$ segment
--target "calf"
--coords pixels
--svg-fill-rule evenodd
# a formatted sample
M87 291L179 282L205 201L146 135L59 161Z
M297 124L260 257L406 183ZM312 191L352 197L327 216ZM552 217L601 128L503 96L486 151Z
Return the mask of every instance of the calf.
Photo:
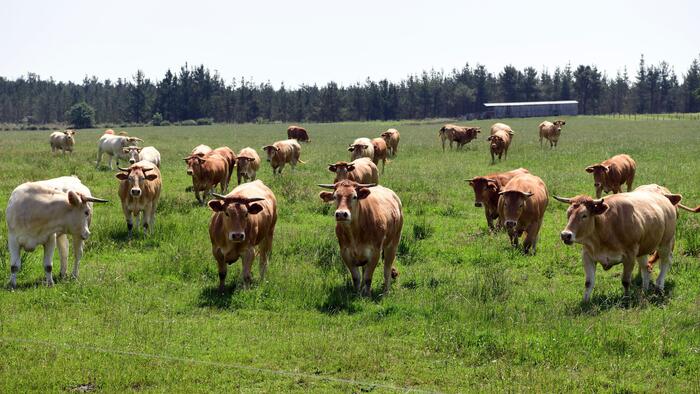
M278 141L271 145L264 146L262 149L267 153L267 160L271 165L274 174L281 174L285 164L289 163L293 170L298 162L299 163L306 164L300 160L301 147L297 140L289 139L288 140Z
M50 144L52 152L57 152L55 151L61 150L64 155L67 151L68 152L72 153L75 142L75 136L76 132L73 130L66 130L62 132L58 131L54 132L50 135Z
M475 177L469 180L469 185L473 188L475 196L475 207L484 207L484 211L489 229L494 230L493 220L499 219L498 208L499 193L506 184L515 176L523 174L529 174L529 170L522 168L511 171L491 174L481 177ZM499 225L503 224L499 222Z
M209 231L212 247L212 253L217 262L219 277L219 292L224 293L228 265L232 264L242 257L242 277L246 287L252 282L251 267L257 251L259 258L260 280L263 281L272 246L273 237L277 218L277 203L274 193L259 180L239 185L227 195L213 194L218 199L209 201L209 206L213 212L209 227Z
M562 120L557 120L553 123L548 121L543 121L539 126L539 141L542 148L543 138L550 142L550 149L557 146L559 138L561 134L562 126L566 124L566 122Z
M237 177L238 185L240 185L243 178L247 183L248 182L255 180L257 171L260 167L261 160L256 151L251 147L244 148L238 153L236 161L237 165Z
M188 165L187 173L192 176L192 189L198 202L204 206L204 201L200 196L199 192L208 192L212 193L217 185L220 185L221 193L225 193L228 187L229 173L229 163L225 158L218 154L211 152L202 156L194 155L189 156L183 159Z
M619 154L598 164L596 164L586 167L586 172L593 174L594 180L594 186L596 190L596 198L600 198L604 190L606 194L612 191L614 195L622 191L622 184L626 183L628 192L631 190L635 175L636 169L636 162L629 156L625 154Z
M320 192L320 198L326 202L334 201L336 205L335 217L336 223L335 231L339 244L341 256L351 275L354 289L366 296L370 296L373 273L381 256L384 262L384 293L389 291L392 279L399 275L393 265L400 240L403 222L402 205L397 195L391 189L370 184L360 184L347 179L333 184L318 186L334 190L331 192ZM361 279L359 267L364 267Z
M328 164L329 171L334 172L336 176L333 183L337 183L342 180L348 180L360 183L369 183L378 184L378 170L376 165L368 158L360 158L349 163L342 161L337 162L334 164Z
M392 156L396 156L400 139L400 134L397 130L392 128L384 132L380 135L385 141L387 145L388 153Z
M364 138L357 138L353 143L349 145L348 150L350 153L350 161L355 160L359 158L365 157L369 158L374 161L374 146L371 139L362 137Z
M293 125L288 127L287 132L288 139L295 139L300 142L311 142L306 129L302 127Z
M511 135L507 131L503 130L498 130L486 139L490 142L490 151L492 159L492 163L490 164L495 164L495 156L497 155L500 161L503 154L507 160L507 154L511 140Z
M152 233L155 222L155 216L162 186L162 180L160 170L149 161L140 161L127 168L119 168L121 172L116 174L116 178L120 181L118 193L121 201L122 208L127 224L129 237L131 237L133 228L133 219L135 219L137 228L142 220L144 234Z
M152 146L142 148L135 146L130 146L123 149L123 152L128 155L130 164L134 164L140 161L147 161L153 163L156 167L160 168L160 164L161 158L160 154L158 150Z
M77 279L79 272L79 266L83 251L84 242L90 235L90 227L93 210L92 202L107 202L107 200L92 197L89 189L81 183L77 177L62 177L43 181L25 183L12 190L5 214L8 231L8 249L10 256L10 287L16 289L16 277L21 267L21 250L32 252L38 245L42 245L44 253L43 262L47 285L53 285L52 260L55 247L58 243L61 265L61 276L65 276L68 257L68 240L67 235L71 234L73 241L74 265L72 275Z
M371 140L373 147L373 156L372 161L378 166L380 160L382 163L382 173L384 173L385 165L387 158L387 144L383 138L375 138Z
M517 247L519 238L524 232L528 233L522 245L524 253L529 253L531 247L533 254L536 253L536 246L545 211L548 204L548 196L547 189L543 181L539 177L529 174L521 174L513 177L499 193L498 212L507 229L512 245Z
M116 157L117 166L120 159L128 160L128 156L124 153L123 149L138 142L144 142L140 138L116 135L112 134L105 134L98 140L98 151L97 155L96 168L99 168L103 153L109 155L109 164L110 170L113 169L112 163L113 157Z
M570 204L567 211L568 223L560 235L563 242L567 245L578 243L583 245L582 258L586 278L583 302L589 302L595 281L596 262L600 262L606 271L618 263L623 263L622 283L625 295L629 294L632 272L636 261L639 266L643 289L647 290L649 286L649 273L647 269L647 255L655 251L659 254L661 270L656 282L657 287L663 291L665 276L671 264L671 257L674 244L677 216L675 206L681 199L681 195L663 195L657 192L647 191L635 191L628 193L623 193L595 200L588 196L582 195L571 198L554 197L559 201Z

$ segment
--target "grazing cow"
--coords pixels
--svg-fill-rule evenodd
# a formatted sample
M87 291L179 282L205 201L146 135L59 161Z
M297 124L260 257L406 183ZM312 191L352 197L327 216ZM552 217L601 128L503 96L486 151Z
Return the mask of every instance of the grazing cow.
M293 125L288 127L287 131L288 139L295 139L300 142L311 142L309 137L306 129L302 127Z
M481 132L481 127L463 126L459 126L452 124L445 124L439 131L439 136L441 139L443 151L445 151L445 141L448 140L450 148L452 149L454 140L458 142L458 147L461 147L472 140L476 138L476 134Z
M477 177L467 180L474 190L476 207L484 207L484 211L489 229L494 230L493 220L499 219L498 209L499 193L506 184L515 176L523 174L529 174L529 170L522 168L506 172L496 173L491 174L481 177ZM500 221L498 224L501 225Z
M254 148L246 147L239 152L236 159L237 165L237 177L238 185L240 185L243 178L247 182L254 181L256 178L256 171L260 169L261 160Z
M393 264L400 240L403 222L402 205L398 196L391 189L371 184L360 184L347 179L334 184L318 185L324 188L333 189L333 192L321 192L319 196L325 202L335 201L336 234L339 244L341 256L351 275L354 289L366 296L370 296L373 273L381 256L384 262L384 293L388 292L393 278L399 275ZM359 267L364 267L361 279Z
M214 192L216 186L220 185L221 193L225 193L228 187L229 179L229 162L222 156L212 151L202 156L194 155L189 156L183 159L187 164L187 173L192 176L192 189L198 202L204 206L204 200L200 196L199 192Z
M61 266L61 276L65 276L68 257L68 233L73 239L74 265L72 275L77 279L79 272L79 266L83 251L84 242L90 235L89 227L91 223L93 202L107 202L107 200L92 197L89 189L76 177L61 177L43 181L25 183L14 189L10 196L5 215L8 228L8 248L10 256L10 287L16 289L16 276L21 266L21 249L32 252L39 245L43 245L44 253L43 263L47 285L51 286L54 282L52 274L54 248L58 243Z
M619 154L598 164L591 165L585 168L586 172L593 173L594 179L594 185L596 189L596 198L600 198L604 190L606 194L613 191L613 195L622 191L622 184L626 183L628 192L631 190L635 175L636 169L636 162L629 156L625 154Z
M378 184L378 170L376 165L368 158L360 158L349 163L347 162L341 161L328 165L329 171L334 172L336 176L333 183L337 183L342 180L348 180L364 184Z
M122 208L127 224L129 237L132 237L133 223L133 219L135 216L137 228L142 220L144 234L152 233L155 222L155 216L162 186L162 180L160 171L151 161L140 161L127 168L119 168L121 172L116 174L116 178L120 181L119 189L118 193L121 201Z
M128 155L130 165L140 161L148 161L160 168L161 157L158 150L152 146L142 148L135 146L130 146L123 149L124 153Z
M507 131L503 130L498 130L486 139L490 142L490 152L492 159L492 163L490 164L495 164L495 156L497 155L500 161L504 154L507 160L507 154L511 140L511 135Z
M550 149L557 146L559 138L561 134L562 127L567 123L562 120L557 120L553 123L548 121L543 121L539 126L539 141L542 148L543 138L550 142Z
M491 126L490 133L492 135L496 134L497 131L501 130L506 132L512 137L515 133L509 125L502 123L496 123Z
M230 179L232 175L236 161L236 155L230 148L226 146L216 148L209 154L218 154L224 158L225 158L228 164L228 172L229 172L226 184L230 184Z
M519 238L525 231L527 235L523 242L523 253L529 253L531 247L535 254L538 238L538 234L542 224L545 211L548 204L548 193L545 185L541 178L530 174L520 174L512 178L499 193L498 212L500 217L508 231L512 245L517 247Z
M212 253L217 262L219 278L219 292L224 293L228 265L232 264L242 257L242 275L245 288L252 282L251 267L257 251L259 258L260 280L263 281L272 246L274 232L277 219L277 203L274 193L259 180L251 182L240 185L226 195L213 194L217 199L209 201L209 207L214 211L210 222L209 231L212 247Z
M663 291L665 276L671 264L672 251L674 245L677 216L675 206L681 199L680 195L665 195L651 191L626 192L595 200L588 196L582 195L571 198L554 197L559 201L570 204L567 211L568 223L560 235L563 242L567 245L578 243L583 245L582 258L586 278L583 302L589 302L595 281L596 262L600 262L606 271L618 263L623 263L622 285L626 296L628 295L632 272L636 261L639 266L643 289L647 290L649 286L649 273L647 269L647 256L656 250L659 254L661 269L656 282L657 287Z
M375 138L371 140L373 147L373 156L372 161L378 166L380 160L382 163L382 173L384 173L385 165L387 158L387 144L383 138Z
M285 164L289 163L293 170L298 162L304 164L306 163L300 160L301 147L297 140L291 139L287 140L278 141L271 145L267 145L262 148L267 154L267 160L271 165L274 174L281 174Z
M364 138L357 138L353 143L349 145L348 150L351 156L350 159L351 161L360 158L365 157L369 158L374 161L374 146L371 139L362 137Z
M400 133L395 129L391 128L384 132L380 135L385 141L387 145L388 153L392 156L396 156L400 139Z
M113 169L112 162L114 156L116 156L116 161L118 166L120 159L128 160L128 156L124 153L123 149L138 142L144 142L140 138L124 136L119 136L111 134L105 134L98 140L98 151L97 155L96 168L99 168L103 153L109 155L109 165L110 169Z
M72 154L73 149L75 142L75 136L76 132L73 130L66 130L61 132L59 131L53 132L50 136L50 144L52 152L57 152L55 151L61 150L64 155L67 151Z

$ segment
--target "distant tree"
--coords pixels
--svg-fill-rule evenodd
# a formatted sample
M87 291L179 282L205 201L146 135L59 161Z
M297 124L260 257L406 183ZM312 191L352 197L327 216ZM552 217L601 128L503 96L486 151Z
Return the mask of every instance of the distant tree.
M83 101L78 103L77 103L71 107L66 115L66 117L73 126L75 128L81 129L84 128L91 128L93 125L95 117L95 110L89 105Z
M138 123L144 123L148 118L150 114L150 108L151 94L150 90L151 84L150 80L146 79L142 70L137 70L137 72L133 78L134 83L129 86L129 103L128 108L132 120Z
M519 91L520 91L525 101L534 101L539 98L539 94L537 72L533 67L527 67L522 74L524 76L520 81Z
M518 101L519 96L518 92L519 78L519 72L516 68L510 65L504 67L503 71L499 75L499 83L503 100L506 102L511 102Z
M579 65L574 73L574 85L577 97L583 113L586 114L593 113L595 108L596 108L600 97L602 84L601 76L596 67Z
M687 73L686 73L683 85L683 93L685 104L684 110L687 112L700 112L700 63L699 59L694 59L691 64Z
M155 112L152 117L151 122L154 126L160 126L163 121L163 117L160 112Z

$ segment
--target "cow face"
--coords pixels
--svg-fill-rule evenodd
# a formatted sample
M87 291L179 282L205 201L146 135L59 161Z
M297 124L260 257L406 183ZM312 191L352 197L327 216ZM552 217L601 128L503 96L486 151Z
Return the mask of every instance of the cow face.
M323 201L328 202L335 201L336 205L335 218L337 223L341 223L346 224L351 222L353 217L353 213L356 213L358 201L367 198L371 192L369 188L377 185L373 184L360 184L356 182L347 180L343 180L331 185L327 184L318 186L335 190L332 192L322 192L318 195Z
M503 212L503 218L505 226L509 228L512 228L516 226L517 222L525 208L526 202L533 194L532 192L512 191L500 191L499 205L502 204Z
M186 171L187 175L191 176L200 169L202 164L206 161L205 154L198 154L192 155L187 157L183 159L186 163L187 167Z
M336 173L338 179L348 179L348 173L353 171L355 168L354 164L340 161L334 164L329 164L328 167L329 171Z
M597 190L603 188L606 183L607 175L610 170L610 166L601 164L597 164L588 167L584 170L589 173L592 173L594 178L594 185Z
M586 238L595 231L595 223L594 216L603 214L609 207L602 198L595 200L587 196L577 196L573 198L565 198L554 196L557 201L571 204L567 211L568 222L566 227L560 234L562 241L567 245L571 245L578 240Z
M263 210L263 206L255 202L264 200L264 198L244 198L216 196L223 199L209 201L208 206L215 212L224 213L223 224L223 229L228 240L235 243L245 242L246 238L246 230L249 220L249 215L254 215L258 214Z
M155 180L158 176L152 173L148 174L153 168L146 167L132 166L127 169L119 169L125 172L116 174L116 178L122 181L127 181L130 188L129 191L130 196L137 199L141 197L143 187L145 187L145 182Z
M63 132L69 145L73 145L75 143L74 134L75 136L75 131L73 130L66 130Z
M505 142L503 138L497 135L493 135L489 137L488 136L487 140L490 141L490 146L491 150L495 151L499 151L500 150L505 146Z
M123 153L127 155L129 158L129 162L130 164L134 164L140 160L140 158L139 154L142 148L141 148L134 146L128 146L130 147L123 148Z
M563 120L556 120L554 123L553 121L554 125L555 125L559 127L559 130L561 130L561 126L565 125L567 123Z
M468 181L470 186L473 188L475 196L475 207L481 207L490 202L496 204L498 199L500 188L496 180L482 177L475 177Z
M272 145L267 145L269 146L265 146L261 149L263 150L267 153L267 157L266 160L271 163L272 158L281 150L277 147Z
M240 171L246 173L248 172L250 165L254 160L253 158L243 156L239 156L238 158L237 156L236 162Z
M90 235L89 227L91 223L93 204L93 202L107 202L107 200L86 196L84 194L73 191L69 191L67 194L67 201L69 208L69 213L65 216L67 230L75 236L80 236L82 240L87 240Z

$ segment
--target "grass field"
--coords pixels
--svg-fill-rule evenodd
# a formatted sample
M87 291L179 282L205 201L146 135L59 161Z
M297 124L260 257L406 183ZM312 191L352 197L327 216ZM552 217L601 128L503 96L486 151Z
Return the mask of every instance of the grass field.
M635 184L659 183L684 196L685 205L700 204L700 122L688 120L629 120L569 117L557 150L540 149L536 129L541 119L506 120L517 132L507 160L492 166L484 133L464 150L442 152L437 134L440 124L419 122L307 124L313 143L302 145L302 159L308 163L274 178L266 162L257 175L276 193L280 210L267 279L261 284L255 264L253 289L241 290L240 262L230 267L227 294L217 295L218 278L208 236L209 208L196 206L181 159L198 143L257 148L286 137L286 125L219 125L207 127L136 128L127 131L159 149L163 157L163 189L154 236L128 240L113 171L93 169L99 130L80 131L73 157L51 156L46 132L2 132L0 148L0 272L5 284L10 273L4 212L10 192L21 182L77 174L95 195L112 201L96 206L79 280L58 280L53 289L42 285L41 250L24 254L17 291L0 290L0 392L49 391L292 391L342 392L411 390L455 392L474 391L605 392L698 391L700 380L700 215L680 213L675 259L667 281L667 296L642 293L636 274L631 298L622 298L621 265L598 273L592 303L581 304L584 280L579 245L567 247L558 238L565 225L566 206L550 199L536 256L525 256L509 247L506 233L489 234L482 210L476 208L465 178L522 166L544 179L551 195L593 194L592 178L583 168L618 153L628 153L639 163ZM401 130L399 153L379 181L396 192L403 201L405 221L397 266L401 274L388 295L381 296L381 269L375 273L373 298L357 298L350 289L349 277L339 257L331 208L320 201L316 184L333 181L326 163L347 159L346 145L358 136L375 136L390 126ZM491 122L471 122L487 129Z

